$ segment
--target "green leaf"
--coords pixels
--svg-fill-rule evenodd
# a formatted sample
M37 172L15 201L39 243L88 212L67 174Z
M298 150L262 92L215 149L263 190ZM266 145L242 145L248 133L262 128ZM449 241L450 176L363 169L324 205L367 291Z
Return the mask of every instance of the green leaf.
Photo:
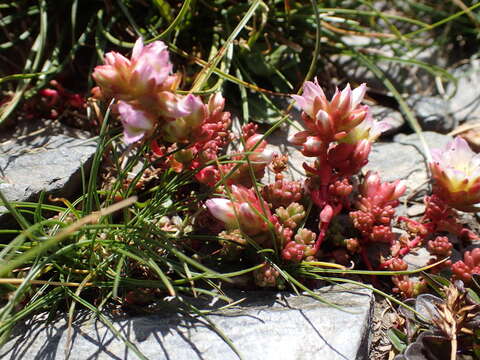
M389 338L391 342L396 349L397 351L402 352L407 346L407 335L403 333L397 329L393 328L392 328L387 331L387 335Z
M478 304L480 304L480 297L475 291L470 288L467 288L467 292L468 294L472 299L474 301Z
M448 279L442 276L430 274L428 274L424 272L423 275L430 287L431 287L436 291L439 296L443 297L444 295L443 291L441 287L448 287L452 284L451 283Z

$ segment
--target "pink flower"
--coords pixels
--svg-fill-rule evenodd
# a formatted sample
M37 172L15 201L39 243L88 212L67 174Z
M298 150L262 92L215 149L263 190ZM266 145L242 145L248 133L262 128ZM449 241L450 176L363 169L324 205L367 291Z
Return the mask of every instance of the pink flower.
M119 101L117 105L117 109L120 115L122 123L124 127L124 137L125 143L130 144L134 142L139 140L144 137L145 133L153 129L154 125L154 118L149 114L144 111L140 110L136 108L130 104L122 101Z
M328 101L323 91L315 78L315 82L306 82L304 86L304 92L302 96L292 95L303 110L302 117L308 130L297 133L288 140L294 144L303 146L302 152L307 156L318 156L321 152L322 144L327 144L332 141L339 140L347 136L349 132L367 118L368 107L360 105L366 91L366 85L364 84L352 91L348 84L343 91L337 89L331 101Z
M375 121L371 115L370 111L367 111L366 117L361 123L350 130L346 136L339 140L340 143L347 143L352 144L357 143L363 140L366 140L371 143L375 142L381 134L383 132L389 129L391 125L384 121Z
M470 148L467 142L460 137L456 137L453 141L448 144L444 150L436 149L432 150L432 156L433 162L430 163L430 167L435 184L434 192L448 204L454 208L464 211L479 211L474 205L480 203L480 154L475 154Z
M138 38L133 49L131 60L132 60L132 76L134 80L144 84L147 86L148 82L154 86L159 86L166 80L172 71L173 67L169 59L168 47L162 41L156 41L144 46L141 38Z
M250 160L258 164L268 165L273 159L275 152L266 148L267 144L266 140L261 140L263 136L262 134L254 134L247 139L245 145L246 151L254 151L249 157ZM261 143L254 149L253 149L258 142Z
M104 64L96 67L92 76L99 86L103 95L110 97L115 97L120 100L128 101L135 100L141 103L143 107L153 111L157 106L161 110L165 107L162 101L167 100L172 100L171 97L165 100L165 95L161 96L157 99L157 95L163 91L174 91L178 85L181 78L177 75L170 75L173 67L170 61L167 47L162 41L156 41L148 45L144 46L141 37L136 41L131 58L127 59L122 55L115 52L110 52L105 55ZM159 100L160 104L155 103Z
M170 119L171 120L180 117L185 116L189 114L191 110L187 107L185 107L185 98L170 91L162 91L157 93L152 96L146 96L140 99L143 106L151 109L156 112L160 115Z
M131 61L120 54L115 52L110 52L105 55L104 61L105 65L96 66L92 75L94 79L102 90L103 95L109 97L116 96L125 100L128 100L132 97L128 95L130 91Z
M207 114L207 109L200 98L191 94L189 94L178 102L178 109L180 109L184 115L168 122L162 127L163 137L165 140L173 143L178 142L187 142L196 136L203 124Z
M267 204L262 202L253 191L242 186L231 185L231 200L222 198L217 198L206 200L206 206L214 217L223 222L228 229L240 228L246 235L254 236L266 231L268 228L268 219L271 215L270 211Z
M368 171L362 183L359 188L362 200L368 200L369 206L377 206L381 208L388 206L395 207L398 202L398 198L404 194L406 190L406 186L403 180L399 180L389 183L386 182L382 183L378 174L370 171ZM360 210L367 211L360 206Z
M232 160L244 161L228 179L227 184L241 184L245 186L252 186L252 170L255 179L260 179L264 176L266 167L270 164L276 152L266 148L268 144L265 140L261 140L263 135L255 133L256 127L252 127L248 124L244 126L243 133L244 139L245 141L244 150L246 154L233 156ZM222 166L224 173L228 172L236 166L233 162ZM245 131L246 129L252 131Z
M212 94L209 99L208 104L208 113L210 118L215 118L219 116L221 114L223 114L224 104L225 106L225 100L221 93L219 91L218 93Z
M295 145L301 146L301 151L303 155L309 157L313 157L320 156L325 150L325 144L321 137L312 135L313 133L310 131L301 131L288 138L289 142Z

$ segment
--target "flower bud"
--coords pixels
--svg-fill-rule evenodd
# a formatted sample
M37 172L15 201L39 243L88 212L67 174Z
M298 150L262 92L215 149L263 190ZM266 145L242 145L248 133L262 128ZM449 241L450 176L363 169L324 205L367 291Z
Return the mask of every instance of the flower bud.
M213 198L215 199L210 199L206 201L206 205L212 215L216 218L221 221L225 224L227 228L232 229L236 228L238 223L235 216L234 207L233 203L230 200L221 198Z

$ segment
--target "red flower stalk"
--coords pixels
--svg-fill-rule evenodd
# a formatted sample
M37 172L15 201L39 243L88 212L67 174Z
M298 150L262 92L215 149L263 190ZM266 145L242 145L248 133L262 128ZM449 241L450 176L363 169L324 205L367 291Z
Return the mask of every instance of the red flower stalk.
M321 209L319 216L319 229L320 231L314 247L315 253L318 252L325 237L330 223L334 216L340 213L343 207L348 207L349 203L347 196L351 191L351 187L347 179L342 179L341 181L337 181L337 176L331 172L332 168L327 165L316 170L304 164L304 167L310 171L316 171L318 175L317 177L313 178L306 184L306 188L311 197L312 201Z

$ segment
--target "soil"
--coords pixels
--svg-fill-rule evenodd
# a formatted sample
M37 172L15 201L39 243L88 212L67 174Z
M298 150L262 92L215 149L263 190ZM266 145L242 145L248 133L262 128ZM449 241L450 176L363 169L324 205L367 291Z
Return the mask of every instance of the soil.
M388 330L395 326L399 318L394 306L389 300L379 295L375 295L374 309L371 340L371 350L369 356L369 360L390 360L394 358L396 354L395 350L392 345L387 334Z

